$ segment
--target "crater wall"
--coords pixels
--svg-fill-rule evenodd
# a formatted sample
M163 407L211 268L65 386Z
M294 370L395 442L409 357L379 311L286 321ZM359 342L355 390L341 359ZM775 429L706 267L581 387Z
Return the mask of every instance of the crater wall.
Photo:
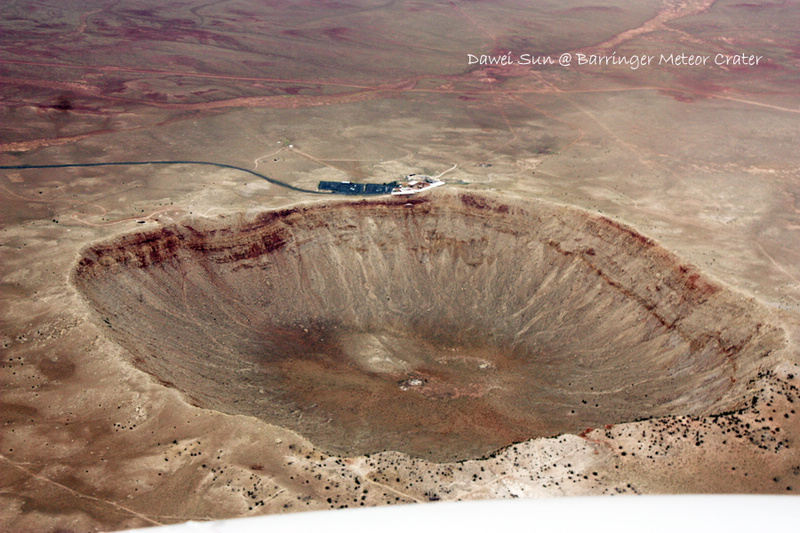
M431 196L305 205L256 215L197 220L127 235L85 249L72 278L110 335L127 350L133 364L167 386L178 388L193 404L235 415L248 415L298 431L324 450L349 455L393 449L440 462L480 457L513 442L667 414L707 414L735 409L749 400L747 383L783 342L783 334L759 304L712 281L651 240L615 221L570 207L487 195L446 191Z

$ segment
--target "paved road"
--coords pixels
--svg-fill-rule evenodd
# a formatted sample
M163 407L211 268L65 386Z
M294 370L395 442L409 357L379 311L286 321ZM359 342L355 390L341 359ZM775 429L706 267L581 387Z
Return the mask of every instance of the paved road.
M117 166L138 165L172 165L183 164L204 165L237 170L243 172L248 173L252 175L276 185L295 191L311 194L329 194L318 191L301 188L264 175L251 170L231 165L219 163L200 161L174 161L167 160L163 161L148 161L93 163L60 164L42 165L16 165L0 166L4 170L29 169L64 168L83 167Z

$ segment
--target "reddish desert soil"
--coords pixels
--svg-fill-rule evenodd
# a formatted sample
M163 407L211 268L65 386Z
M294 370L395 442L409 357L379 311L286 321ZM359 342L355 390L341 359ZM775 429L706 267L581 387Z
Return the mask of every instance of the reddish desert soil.
M0 531L96 531L228 517L438 500L650 493L796 493L800 485L798 402L800 381L800 190L797 161L800 10L792 3L686 0L526 2L262 2L254 0L179 3L150 0L20 0L0 4L0 166L136 161L208 161L253 170L302 189L315 189L319 179L387 182L411 173L440 174L448 185L414 201L354 202L306 195L231 169L184 165L0 170ZM757 54L765 59L755 67L469 65L466 54L562 55Z

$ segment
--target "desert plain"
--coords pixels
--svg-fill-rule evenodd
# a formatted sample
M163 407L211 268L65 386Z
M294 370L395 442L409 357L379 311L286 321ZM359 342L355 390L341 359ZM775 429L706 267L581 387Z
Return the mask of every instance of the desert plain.
M117 530L196 520L429 501L588 495L726 493L793 495L800 489L798 326L800 322L800 34L800 5L792 2L686 1L448 2L379 1L265 3L249 0L186 2L4 1L0 15L0 527L9 531ZM447 185L414 197L353 198L315 193L319 180L385 183L416 173L440 177Z

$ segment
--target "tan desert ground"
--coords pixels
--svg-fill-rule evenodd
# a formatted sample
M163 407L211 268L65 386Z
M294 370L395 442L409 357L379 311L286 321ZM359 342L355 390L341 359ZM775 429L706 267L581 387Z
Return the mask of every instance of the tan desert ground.
M795 495L800 491L800 84L800 3L752 0L308 1L6 0L0 11L0 531L79 531L118 530L188 521L416 502L585 495L722 493ZM320 180L386 184L412 174L435 176L446 184L418 195L358 197L319 193Z

